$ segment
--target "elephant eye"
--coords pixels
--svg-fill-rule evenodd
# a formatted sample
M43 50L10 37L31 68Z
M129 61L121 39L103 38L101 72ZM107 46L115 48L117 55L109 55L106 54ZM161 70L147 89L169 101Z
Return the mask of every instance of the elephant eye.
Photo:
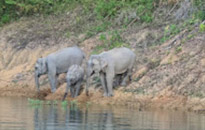
M39 67L35 66L35 70L39 69L37 68Z

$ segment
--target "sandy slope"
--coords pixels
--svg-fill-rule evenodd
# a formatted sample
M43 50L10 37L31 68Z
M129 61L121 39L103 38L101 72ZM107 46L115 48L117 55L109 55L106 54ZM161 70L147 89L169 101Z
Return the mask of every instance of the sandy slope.
M82 102L91 101L95 103L106 104L111 104L126 105L130 107L143 108L167 108L204 111L205 109L205 58L205 33L198 33L198 27L191 32L183 31L169 41L157 46L140 48L140 43L144 43L144 41L153 41L148 37L150 32L154 34L160 33L160 29L151 29L147 28L139 31L130 29L122 35L130 44L137 55L135 71L133 75L133 82L126 87L120 87L115 90L115 96L111 98L106 98L102 97L102 90L98 88L91 87L92 89L88 98L83 92L77 99L77 100ZM86 40L82 40L83 34L67 38L61 36L58 44L52 41L55 34L49 34L47 37L48 30L43 30L42 24L37 24L32 20L22 20L22 21L10 24L0 30L0 96L19 96L39 98L48 100L55 99L61 99L65 89L64 75L59 76L59 87L56 93L52 94L50 92L47 76L42 76L40 80L41 88L41 92L39 96L35 91L34 76L34 65L38 57L45 56L48 54L65 47L74 45L76 43L85 51L88 57L92 50L96 45L101 44L97 35ZM190 38L186 37L191 34L195 37ZM67 100L73 100L69 96ZM31 31L34 34L30 35Z

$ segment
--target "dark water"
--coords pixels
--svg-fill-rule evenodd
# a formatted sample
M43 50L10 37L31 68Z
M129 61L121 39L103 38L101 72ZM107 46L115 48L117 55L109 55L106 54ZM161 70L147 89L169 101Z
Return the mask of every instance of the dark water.
M0 97L0 130L66 130L64 129L73 130L205 130L205 114L200 114L183 112L175 111L139 111L127 108L113 107L92 106L81 108L74 108L64 107L60 105L51 105L33 106L28 103L27 99L23 98L10 98Z

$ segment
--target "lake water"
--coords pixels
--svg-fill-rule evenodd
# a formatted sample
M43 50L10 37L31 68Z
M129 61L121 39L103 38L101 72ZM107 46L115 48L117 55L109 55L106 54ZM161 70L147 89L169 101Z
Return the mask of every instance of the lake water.
M205 130L205 114L200 114L177 111L139 111L138 110L112 106L108 107L104 107L97 105L92 105L87 107L81 108L73 108L65 107L60 104L56 105L31 105L26 98L16 98L0 97L0 130L66 130L64 129L72 130Z

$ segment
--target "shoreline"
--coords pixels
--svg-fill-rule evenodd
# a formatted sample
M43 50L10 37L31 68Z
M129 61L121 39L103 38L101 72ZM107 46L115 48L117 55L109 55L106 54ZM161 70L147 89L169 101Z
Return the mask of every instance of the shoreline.
M71 98L69 94L67 98L66 99L67 101L71 101L76 100L80 103L85 103L89 102L93 104L97 104L105 106L109 105L126 106L126 107L141 110L157 109L176 110L189 111L199 113L205 113L205 99L203 98L190 97L186 96L176 95L172 94L172 92L164 92L164 94L158 95L152 96L154 95L137 94L133 94L130 92L123 92L122 90L118 89L114 91L115 95L112 97L103 97L102 95L102 91L100 90L94 90L94 89L90 91L89 96L88 96L83 92L76 98ZM22 87L15 87L15 88L8 86L4 86L6 87L0 87L0 97L4 96L5 97L20 97L31 98L35 98L43 100L61 100L63 96L65 87L61 87L57 89L56 93L51 93L49 88L44 88L46 89L41 90L39 94L36 92L34 87L30 87L26 86Z

